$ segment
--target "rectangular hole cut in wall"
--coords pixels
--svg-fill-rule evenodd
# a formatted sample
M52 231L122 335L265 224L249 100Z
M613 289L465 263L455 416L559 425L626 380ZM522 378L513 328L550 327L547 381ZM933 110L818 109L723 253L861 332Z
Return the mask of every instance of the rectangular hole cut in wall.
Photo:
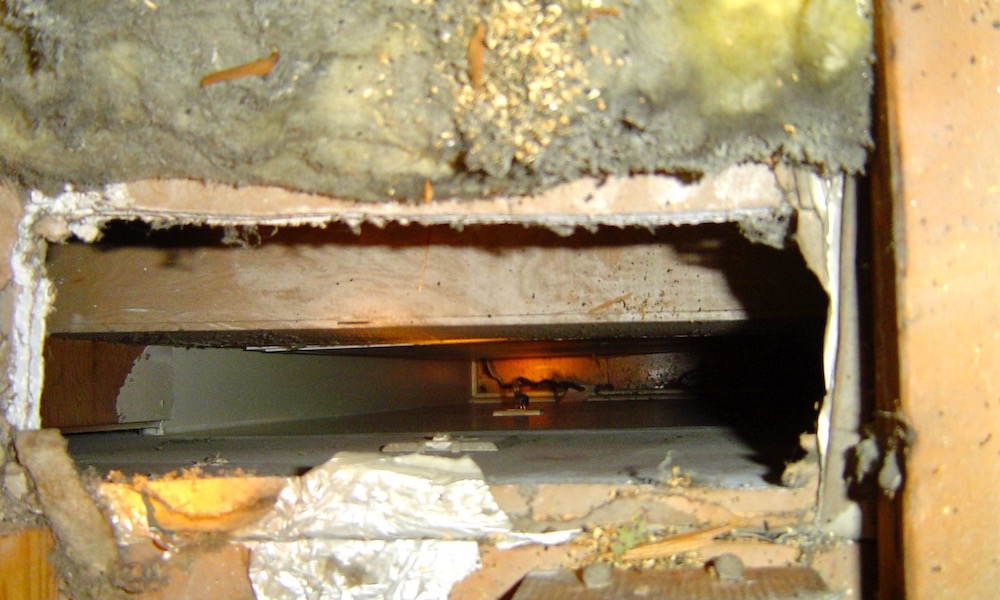
M303 472L341 450L377 451L393 443L420 444L435 435L492 443L498 450L473 454L489 482L553 481L656 482L676 476L676 466L697 482L724 487L778 483L785 463L800 455L799 435L815 432L816 408L823 398L823 337L828 299L798 253L749 243L734 224L661 227L654 230L603 227L563 237L541 227L486 225L463 228L392 224L381 227L262 227L241 229L199 226L156 229L138 221L109 221L99 242L50 246L47 268L58 293L46 343L46 384L42 401L43 426L63 427L78 466L157 474L188 465L283 475ZM539 415L494 416L498 409L514 408L514 382Z

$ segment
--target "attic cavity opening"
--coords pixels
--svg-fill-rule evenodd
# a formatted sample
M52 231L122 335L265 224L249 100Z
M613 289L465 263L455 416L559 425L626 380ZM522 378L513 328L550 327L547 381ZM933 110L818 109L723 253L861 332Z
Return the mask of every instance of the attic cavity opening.
M51 245L45 266L57 296L49 321L41 425L61 427L70 437L70 450L81 467L157 473L196 463L210 469L242 469L269 474L299 473L341 450L378 451L394 444L425 451L466 451L474 440L497 448L474 455L489 481L667 481L679 474L714 486L764 485L778 481L785 464L800 454L799 436L814 432L824 389L823 347L828 298L796 249L780 250L749 242L736 224L578 229L569 236L515 224L452 226L391 223L352 230L347 225L234 228L190 225L159 228L142 221L109 220L98 242ZM451 445L427 445L443 433ZM525 403L538 414L518 414Z

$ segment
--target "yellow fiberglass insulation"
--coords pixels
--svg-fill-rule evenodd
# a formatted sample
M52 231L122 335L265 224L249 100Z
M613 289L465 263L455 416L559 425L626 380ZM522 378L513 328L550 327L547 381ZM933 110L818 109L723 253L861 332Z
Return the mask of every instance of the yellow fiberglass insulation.
M686 54L695 70L705 112L738 113L766 110L778 91L804 77L822 81L829 81L867 52L870 45L870 28L862 8L852 0L704 0L677 4Z
M831 171L859 172L864 167L870 142L871 0L368 0L174 0L155 4L109 0L5 0L0 11L0 175L49 191L154 177L194 178L234 184L271 185L368 201L421 198L431 185L436 198L532 193L579 177L639 173L712 173L739 162L779 160ZM215 78L234 69L245 75ZM265 64L260 72L243 68Z

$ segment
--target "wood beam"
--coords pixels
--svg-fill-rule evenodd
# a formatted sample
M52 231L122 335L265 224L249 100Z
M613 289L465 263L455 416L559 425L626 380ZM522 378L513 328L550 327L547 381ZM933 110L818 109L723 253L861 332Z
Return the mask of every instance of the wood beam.
M218 332L220 337L238 330L325 331L328 342L344 341L337 332L353 335L358 331L415 331L430 328L464 328L465 335L501 335L505 326L562 327L559 335L593 337L615 330L618 334L641 335L646 327L669 326L672 334L695 333L704 323L796 318L824 314L826 298L798 255L748 243L733 226L701 226L657 231L608 229L562 237L543 229L509 225L464 229L394 225L384 228L366 227L359 237L345 229L287 228L265 234L259 245L244 248L211 242L174 245L158 243L155 234L149 243L52 246L47 267L59 293L48 324L52 333L75 334L118 332Z
M899 443L913 441L906 452L902 498L902 558L906 597L916 599L949 597L994 598L1000 578L1000 515L996 503L1000 473L1000 333L1000 251L998 195L1000 191L1000 101L997 94L997 30L1000 18L997 7L984 3L881 3L881 12L884 44L882 70L886 92L886 150L890 164L891 222L891 232L882 231L875 247L894 251L894 305L882 314L895 314L894 335L879 336L880 375L887 380L898 376L898 386L881 385L884 421ZM884 555L896 541L888 535L882 539L884 561L901 558ZM899 373L891 371L898 350ZM899 591L888 588L886 597L897 596Z

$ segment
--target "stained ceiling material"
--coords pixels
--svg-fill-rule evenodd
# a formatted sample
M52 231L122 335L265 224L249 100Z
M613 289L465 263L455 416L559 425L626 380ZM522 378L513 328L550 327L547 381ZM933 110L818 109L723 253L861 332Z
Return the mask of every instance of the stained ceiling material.
M871 25L867 0L717 0L606 2L595 0L466 2L459 0L369 1L222 0L218 1L7 0L0 30L0 171L52 194L68 183L81 187L153 177L202 179L226 183L269 185L363 200L481 197L532 192L586 175L664 172L710 174L738 162L779 159L853 172L862 169L869 140Z

